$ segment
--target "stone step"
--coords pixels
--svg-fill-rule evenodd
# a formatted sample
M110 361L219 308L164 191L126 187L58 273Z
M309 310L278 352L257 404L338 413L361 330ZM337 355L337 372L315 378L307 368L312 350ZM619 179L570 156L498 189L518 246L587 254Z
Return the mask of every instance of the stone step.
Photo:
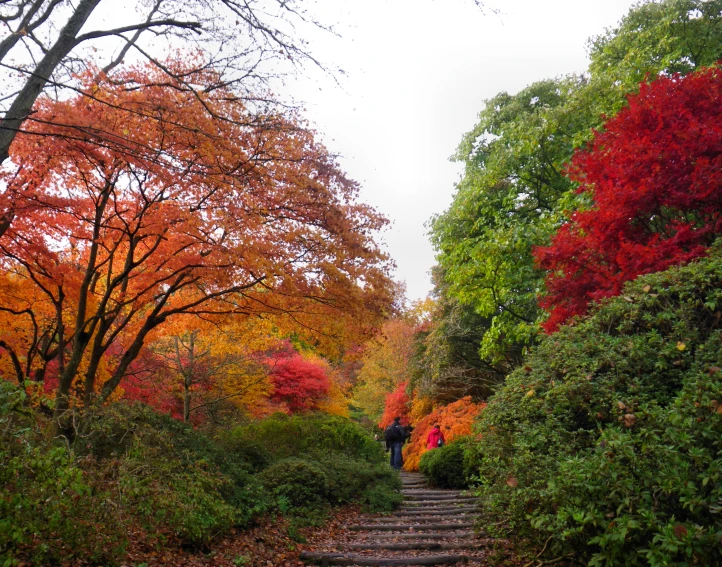
M430 499L435 499L439 497L458 498L464 498L469 496L461 493L456 493L436 491L419 491L401 490L402 495L408 498L415 497L427 497Z
M472 510L479 511L479 506L474 506L472 502L464 504L447 504L446 502L442 502L437 506L414 506L409 503L409 505L403 505L395 511L400 512L451 512L468 511Z
M443 565L469 561L470 557L466 555L457 554L451 555L433 555L410 557L373 557L358 555L354 555L339 553L322 553L302 552L300 558L304 561L312 562L317 564L326 565L353 565L361 567L390 567L420 565L428 566L431 565Z
M475 515L479 513L478 508L460 508L445 510L438 510L434 508L429 509L422 509L406 511L393 512L392 517L406 517L411 518L419 516L420 517L445 517L443 516L453 517L456 515Z
M461 515L449 516L411 516L384 518L362 518L362 520L376 523L380 525L397 523L396 524L408 522L410 526L415 526L414 525L441 521L449 523L458 522L473 522L475 518L475 515L466 514Z
M421 533L407 533L385 534L381 533L377 534L367 534L359 533L359 536L366 535L367 537L360 539L361 542L368 541L374 541L384 539L412 539L421 541L426 540L434 540L441 539L445 540L454 539L459 539L474 538L475 536L474 532L470 531L461 531L463 532L448 533L450 532L438 533L425 532Z
M418 541L416 542L401 542L359 543L339 544L336 548L344 550L386 550L391 551L418 550L459 549L469 549L487 546L490 544L467 541L452 543L434 541L428 542Z
M477 501L479 498L472 496L452 496L440 495L436 496L430 495L404 495L405 500L408 502L412 501L416 504L420 502L438 502L445 501L452 502Z
M444 530L457 530L461 528L472 528L474 524L471 522L461 522L457 523L416 524L361 524L347 526L350 531L408 531L412 529L417 531Z

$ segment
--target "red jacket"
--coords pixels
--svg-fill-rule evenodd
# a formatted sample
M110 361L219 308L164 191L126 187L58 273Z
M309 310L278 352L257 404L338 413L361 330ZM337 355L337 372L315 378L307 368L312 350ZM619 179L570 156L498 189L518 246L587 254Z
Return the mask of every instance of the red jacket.
M438 442L440 438L445 444L445 439L440 429L432 428L430 432L428 433L427 438L427 449L433 449L438 447Z

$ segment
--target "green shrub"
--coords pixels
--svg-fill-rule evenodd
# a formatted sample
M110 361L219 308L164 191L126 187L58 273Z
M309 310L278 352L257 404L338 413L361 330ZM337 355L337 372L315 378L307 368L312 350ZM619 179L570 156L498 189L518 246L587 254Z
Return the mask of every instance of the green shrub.
M605 301L587 317L545 339L522 367L510 375L479 418L478 430L483 436L468 451L489 525L500 525L543 543L548 539L547 554L572 553L596 566L722 565L719 544L722 525L717 487L722 460L719 450L722 414L717 413L722 394L718 368L722 367L722 341L720 337L722 297L722 255L716 246L707 259L657 274L646 275L627 285L622 296Z
M228 437L229 446L236 442L263 447L272 460L277 460L292 457L321 457L330 453L346 455L353 458L380 463L385 461L384 451L368 432L358 425L347 419L320 413L288 416L283 414L277 414L256 423L236 428Z
M49 423L28 408L23 390L0 379L0 566L8 559L44 565L74 559L105 565L118 564L130 533L144 533L149 542L173 536L188 544L202 547L234 526L243 526L273 507L320 521L330 504L360 501L375 509L388 509L398 500L399 477L383 463L383 454L368 433L348 420L322 415L300 416L277 416L214 438L140 404L114 403L84 415L72 446L48 440Z
M431 485L440 488L459 489L468 488L469 484L465 467L465 448L468 443L465 438L460 438L440 448L430 450L422 455L420 463L420 470L429 481Z
M277 462L262 472L259 476L265 488L274 495L283 499L295 507L314 506L327 502L329 495L329 483L327 475L318 464L292 457Z
M397 508L403 501L403 497L399 491L394 489L387 484L374 484L363 491L359 498L364 508L370 512L390 512Z
M124 499L124 508L142 523L146 530L158 535L171 532L185 542L195 546L203 545L242 522L243 516L240 510L227 501L227 495L235 492L231 479L207 462L189 459L187 455L181 454L179 458L167 459L166 447L160 448L144 445L139 441L130 450L127 458L122 460L119 475L119 483Z
M158 413L145 405L119 403L107 407L87 418L83 426L89 432L79 448L101 459L120 458L124 465L121 469L120 481L138 503L134 509L148 529L169 530L193 545L203 544L232 526L243 526L268 509L270 502L252 473L258 461L258 450L247 444L229 444L211 439L187 424Z
M348 503L359 499L370 510L385 510L398 500L397 495L402 486L399 475L386 464L379 464L351 458L344 455L332 454L320 458L316 461L322 466L327 475L329 483L329 501L333 504ZM366 494L368 490L372 491L373 503Z
M597 447L581 456L561 462L559 478L550 485L550 494L560 503L556 513L538 517L535 524L546 531L565 529L570 540L580 546L589 542L598 549L591 559L590 565L721 565L720 536L722 532L722 460L719 449L722 436L722 419L717 412L722 395L722 370L710 374L700 369L689 380L674 403L665 408L653 405L640 407L636 413L637 421L631 429L608 428L601 434ZM719 350L722 345L722 337L717 336L714 346Z
M22 558L34 564L45 564L80 558L87 562L102 564L112 562L125 543L124 535L111 530L97 530L98 526L118 524L119 519L113 508L96 505L109 495L94 485L97 480L80 468L65 445L57 445L47 440L35 418L25 405L25 392L13 385L0 379L0 565Z

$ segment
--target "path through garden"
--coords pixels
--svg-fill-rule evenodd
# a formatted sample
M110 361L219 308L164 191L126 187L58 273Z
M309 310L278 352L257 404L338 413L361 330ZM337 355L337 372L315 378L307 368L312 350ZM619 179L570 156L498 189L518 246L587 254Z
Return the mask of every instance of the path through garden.
M307 562L324 565L367 566L456 565L485 565L484 556L491 541L474 532L473 528L478 502L475 497L461 491L429 489L422 474L401 472L404 502L399 509L390 515L374 515L362 516L363 523L346 526L329 541L320 544L312 551L306 551L301 554L301 559Z

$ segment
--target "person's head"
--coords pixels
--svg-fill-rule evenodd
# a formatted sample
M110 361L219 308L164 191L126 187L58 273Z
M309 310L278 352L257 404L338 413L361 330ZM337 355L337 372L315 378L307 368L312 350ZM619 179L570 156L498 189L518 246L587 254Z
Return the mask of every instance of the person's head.
M394 423L400 423L401 418L400 416L396 416L395 418L394 416Z
M433 429L440 430L440 425L436 424L432 427L435 428Z

